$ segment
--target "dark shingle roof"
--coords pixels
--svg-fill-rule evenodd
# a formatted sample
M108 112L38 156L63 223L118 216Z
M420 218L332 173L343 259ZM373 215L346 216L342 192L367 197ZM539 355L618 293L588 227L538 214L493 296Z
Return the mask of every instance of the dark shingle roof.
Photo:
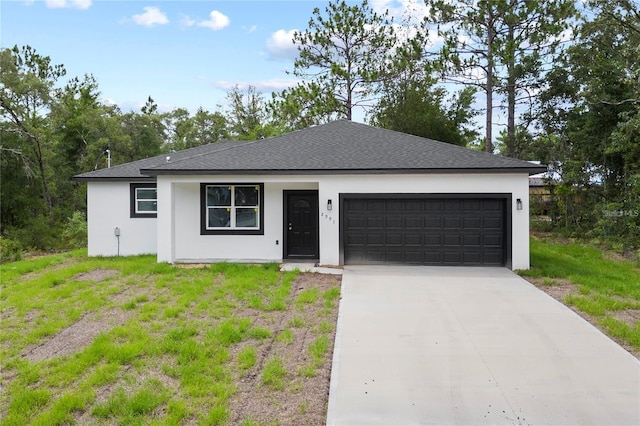
M217 143L194 149L171 154L171 161L166 163L165 156L156 157L159 161L143 160L120 167L137 167L147 176L178 174L275 174L394 173L501 172L537 173L545 171L545 167L520 160L498 156L424 138L344 120L333 122L266 139L242 143L226 142L223 147ZM75 178L92 180L96 171Z
M94 180L122 180L126 181L137 180L155 180L155 177L147 175L141 173L140 170L144 169L153 168L167 163L167 156L172 161L193 157L205 153L211 153L229 148L231 146L238 145L248 142L226 141L222 141L174 152L168 153L107 168L105 168L73 176L75 180L83 181Z

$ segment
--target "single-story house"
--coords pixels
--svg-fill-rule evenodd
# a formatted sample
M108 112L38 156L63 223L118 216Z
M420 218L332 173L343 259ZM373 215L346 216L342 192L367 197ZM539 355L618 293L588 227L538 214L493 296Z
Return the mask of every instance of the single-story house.
M545 171L544 166L345 120L339 120L274 137L252 141L224 141L90 172L75 176L76 181L87 181L88 225L88 252L91 257L155 253L159 262L179 263L234 262L281 262L289 260L312 260L324 265L365 264L385 264L504 266L514 269L529 268L529 175Z
M546 215L548 214L552 204L552 196L555 184L551 178L550 180L547 173L540 173L529 177L529 190L531 214L536 215Z

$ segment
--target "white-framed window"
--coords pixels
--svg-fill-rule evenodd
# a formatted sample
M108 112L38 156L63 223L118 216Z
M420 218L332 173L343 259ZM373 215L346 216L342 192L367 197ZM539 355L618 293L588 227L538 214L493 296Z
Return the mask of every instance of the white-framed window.
M201 230L203 234L234 233L243 234L262 234L262 224L263 184L202 184L201 192L203 208Z
M157 194L155 188L136 188L136 213L157 213Z
M157 217L157 191L155 183L131 183L130 192L130 209L131 217Z

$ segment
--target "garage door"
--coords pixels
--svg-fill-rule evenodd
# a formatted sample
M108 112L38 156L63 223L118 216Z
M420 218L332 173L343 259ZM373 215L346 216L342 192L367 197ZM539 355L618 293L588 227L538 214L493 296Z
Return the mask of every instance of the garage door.
M343 203L343 247L345 264L374 264L381 263L429 265L475 265L502 266L505 262L505 200L496 198L344 198Z

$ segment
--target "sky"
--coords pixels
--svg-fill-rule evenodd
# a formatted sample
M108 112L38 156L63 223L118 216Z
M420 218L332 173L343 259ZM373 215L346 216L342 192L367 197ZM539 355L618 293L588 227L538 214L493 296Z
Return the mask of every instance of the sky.
M291 40L294 31L306 29L314 8L324 9L329 1L313 0L277 0L193 1L132 0L128 1L94 0L0 0L0 44L6 48L29 45L42 55L49 56L53 64L63 64L67 71L67 78L92 74L97 80L102 100L106 103L116 104L124 111L138 110L151 95L161 111L169 111L177 107L187 108L192 114L199 106L212 112L224 106L226 92L237 84L241 90L253 85L269 99L271 91L280 91L295 84L297 79L286 72L292 70L297 51ZM415 10L420 0L374 0L369 2L376 11L388 10L399 19L408 8ZM361 122L364 118L362 114L353 119Z

